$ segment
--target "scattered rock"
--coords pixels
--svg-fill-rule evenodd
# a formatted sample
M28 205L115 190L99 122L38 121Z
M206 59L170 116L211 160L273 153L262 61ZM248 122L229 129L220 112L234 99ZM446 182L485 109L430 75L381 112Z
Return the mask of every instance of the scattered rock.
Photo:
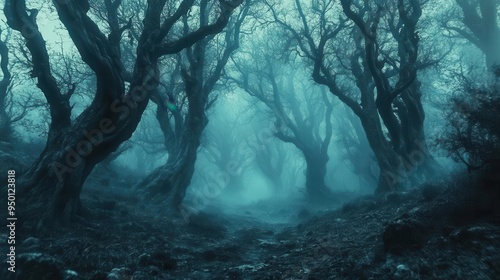
M276 242L272 241L259 239L258 242L259 240L259 246L262 248L275 248L277 244Z
M82 278L78 275L78 273L72 270L65 270L64 273L64 280L78 280Z
M396 269L398 270L396 271L410 271L410 270L406 265L402 264L401 264L399 265L398 265Z
M27 237L21 244L21 246L25 248L35 248L39 246L39 239L37 238L31 237Z
M258 263L253 265L245 264L241 265L236 267L236 269L241 270L239 271L243 271L250 272L248 271L254 272L260 270L265 267L268 266L264 263Z
M394 275L395 278L398 279L410 279L412 276L412 271L406 265L402 264L401 264L396 267L396 271Z
M112 269L110 273L108 274L106 279L109 280L126 280L130 279L131 275L131 274L130 270L124 267L120 268L116 268Z

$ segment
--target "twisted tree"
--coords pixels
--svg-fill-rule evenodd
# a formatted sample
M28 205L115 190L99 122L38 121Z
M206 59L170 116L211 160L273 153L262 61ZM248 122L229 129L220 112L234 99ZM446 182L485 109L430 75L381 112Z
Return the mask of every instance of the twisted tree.
M275 143L269 143L261 147L263 148L257 151L256 156L256 162L263 175L271 182L275 192L278 193L283 192L285 183L283 176L287 154L283 147Z
M183 88L184 97L173 92L157 93L153 96L157 105L157 117L165 137L165 141L169 154L168 160L165 164L154 171L136 187L148 196L164 196L172 194L173 207L178 208L181 204L192 178L203 131L208 123L206 112L213 104L216 99L211 95L231 55L239 46L239 41L241 26L248 13L249 5L245 5L235 20L230 22L227 31L220 37L210 36L197 42L183 52L178 58L177 64L181 67L174 72L180 72ZM191 32L194 26L203 26L207 25L211 14L215 8L209 0L201 0L200 5L199 19L193 23L187 16L182 17L183 25L182 33L184 37ZM222 46L221 51L217 52L212 51L216 45ZM172 103L179 98L180 108Z
M141 30L137 44L136 56L130 78L127 84L119 45L122 34L128 27L124 24L117 29L112 27L110 33L106 35L88 14L90 6L88 1L52 1L60 19L83 60L92 70L96 78L96 89L91 104L72 122L70 118L71 110L69 99L75 88L75 85L67 92L62 92L53 76L50 66L50 60L45 43L36 21L37 9L28 10L25 1L7 0L4 9L8 25L23 36L33 64L32 77L37 79L37 85L44 94L50 109L51 120L46 147L28 171L19 178L19 189L23 192L20 209L27 220L38 221L39 226L56 221L68 222L77 220L81 222L86 213L80 202L80 192L85 180L96 164L100 162L119 147L121 143L130 138L141 118L151 94L157 88L159 77L158 61L161 57L177 53L210 35L221 32L228 22L234 8L243 1L220 1L221 7L214 23L199 26L195 30L181 37L172 37L170 32L182 17L189 14L196 1L192 0L176 1L177 6L172 9L165 9L167 0L149 0L144 8ZM121 4L120 0L106 1L110 6L117 7Z
M13 124L19 121L25 117L30 107L29 100L25 100L24 104L17 104L13 99L13 90L15 85L14 80L14 76L11 71L12 67L9 57L9 49L10 51L9 39L11 36L11 30L0 29L0 66L2 77L0 81L0 141L6 142L10 142L14 141L14 133Z
M359 186L367 189L377 185L377 173L378 167L373 152L370 147L362 126L359 119L345 106L345 113L335 119L338 124L338 140L343 152L342 157L351 166L351 170L359 177Z
M336 2L327 0L315 1L305 11L300 0L295 0L295 9L288 13L295 13L297 21L293 22L277 9L276 3L267 2L274 21L290 34L289 47L312 64L312 76L315 82L327 86L332 94L336 96L351 109L361 122L380 169L378 181L377 194L400 189L410 179L415 181L419 178L433 176L436 163L427 148L423 126L425 116L421 102L420 84L417 78L418 70L428 66L426 62L419 60L419 38L417 27L422 11L422 2L416 0L381 3L352 0L342 0L339 7ZM357 96L351 93L358 92Z
M456 0L456 3L462 12L460 20L461 24L458 24L453 21L444 23L444 27L452 33L458 35L473 44L482 51L485 57L485 65L490 68L496 65L500 65L500 53L498 49L500 45L500 27L498 23L499 17L498 11L500 3L496 0Z
M303 154L306 165L306 188L309 198L313 201L324 201L332 198L332 193L325 183L324 179L327 171L328 151L332 134L331 120L333 109L333 104L324 90L319 99L312 94L300 94L296 91L313 91L305 86L300 88L294 78L300 74L285 70L283 66L273 58L272 47L264 44L265 51L254 46L250 52L245 54L248 58L244 56L234 61L236 73L231 79L250 95L266 106L273 114L276 119L276 127L275 136L281 141L292 144Z
M11 140L12 130L12 121L6 110L7 104L7 99L10 94L11 82L12 75L9 68L9 50L7 46L6 39L0 38L0 67L3 75L0 81L0 129L2 133L0 137L0 141L8 142ZM0 30L0 37L2 34L4 30Z

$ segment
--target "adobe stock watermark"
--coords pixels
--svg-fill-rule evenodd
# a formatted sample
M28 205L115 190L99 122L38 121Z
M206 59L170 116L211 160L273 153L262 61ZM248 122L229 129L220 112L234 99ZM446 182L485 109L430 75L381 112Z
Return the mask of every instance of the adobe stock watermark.
M238 154L243 156L242 160L231 159L226 164L224 170L213 171L208 174L208 178L205 178L206 183L201 190L195 190L191 205L184 201L178 208L186 223L190 223L190 216L198 213L206 207L208 206L209 202L219 196L223 191L231 182L232 177L240 175L244 168L252 164L256 157L256 152L264 149L275 135L276 129L274 125L260 130L238 145Z
M404 183L410 178L410 176L414 175L420 166L421 166L425 163L427 159L431 157L428 149L424 141L416 140L415 139L414 143L416 147L412 152L408 154L407 159L399 155L398 157L399 161L399 164L395 172L387 171L382 174L390 187L392 191L396 191L395 186L399 184Z
M118 127L114 124L112 119L108 118L103 118L98 122L97 127L90 130L83 130L82 139L73 146L69 146L65 148L66 152L62 162L56 160L52 164L51 169L57 177L59 181L63 181L65 173L70 173L84 162L85 158L91 154L94 148L99 146L104 140L106 135L111 135L117 131ZM152 67L148 67L145 71L148 73L145 78L143 83L132 88L123 98L114 100L110 105L110 111L114 114L118 114L118 121L123 121L129 117L133 109L137 108L138 104L149 98L149 93L156 88L159 82L159 78L158 71Z

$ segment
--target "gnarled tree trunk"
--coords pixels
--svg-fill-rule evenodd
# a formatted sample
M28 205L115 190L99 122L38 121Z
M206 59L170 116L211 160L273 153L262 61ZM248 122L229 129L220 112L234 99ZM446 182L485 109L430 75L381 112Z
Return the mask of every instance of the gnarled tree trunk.
M0 141L6 142L10 142L13 131L12 126L12 121L9 115L7 114L6 109L7 104L6 103L7 96L9 93L9 87L11 84L11 78L12 76L9 67L9 51L6 43L0 39L0 68L4 77L0 81L0 137Z
M33 66L32 76L38 78L38 86L44 94L50 106L51 120L48 139L44 150L28 171L19 178L19 188L22 192L19 206L27 220L39 221L39 226L56 221L67 222L80 219L85 213L80 202L80 193L85 180L96 164L103 160L119 147L121 143L130 138L135 130L148 103L149 95L157 87L159 78L158 60L161 56L176 53L209 35L219 33L226 25L234 7L225 7L216 22L210 25L202 26L197 30L175 41L164 42L170 30L182 15L187 14L194 1L184 0L172 15L161 22L161 17L166 1L149 1L143 20L143 29L139 39L135 63L129 88L125 88L123 68L120 55L116 47L116 40L125 28L120 28L118 36L105 36L87 14L90 4L86 1L53 1L60 18L84 61L96 74L97 84L95 96L90 105L72 123L70 119L71 111L68 101L75 87L68 93L62 94L50 70L50 63L44 41L36 23L37 10L33 8L28 16L25 1L10 0L5 3L4 11L10 26L21 33L32 56Z
M384 135L383 134L380 122L378 116L372 108L372 114L363 114L361 118L361 122L370 146L375 155L379 168L378 184L375 192L378 194L387 192L400 190L402 186L402 180L401 176L405 176L405 174L400 174L398 170L400 163L398 156L394 151ZM365 111L369 113L370 109Z
M174 112L171 117L175 119L175 128L171 128L166 109L161 100L157 102L158 108L157 118L160 122L165 138L166 147L169 152L169 157L167 163L156 170L136 187L137 191L144 193L146 198L157 197L161 199L172 194L172 207L179 210L194 173L194 168L203 131L208 123L208 119L205 112L216 100L209 97L231 55L239 46L240 28L248 12L249 6L247 5L242 10L237 19L232 23L231 28L225 35L225 47L217 60L212 58L212 62L206 57L210 54L208 50L209 44L214 37L208 38L197 43L191 48L186 49L185 55L188 62L188 67L182 67L181 73L188 105L185 119L179 111ZM209 11L209 0L202 0L200 4L200 12L199 23L202 27L207 23ZM189 22L184 20L184 31L189 30ZM177 62L182 64L182 59ZM173 147L168 146L173 143Z
M498 24L498 8L500 4L497 0L455 0L462 10L463 14L462 20L465 27L464 29L456 27L447 27L451 30L456 32L472 43L484 53L485 57L485 63L488 68L500 65L500 53L498 49L500 45L500 28Z
M307 192L310 200L314 202L318 202L331 201L332 197L332 192L326 185L324 180L327 170L327 165L329 158L327 154L319 153L311 151L306 150L302 150L305 159L306 165L306 179L305 183Z
M162 166L158 168L149 175L136 186L137 191L144 193L146 198L154 198L163 199L169 195L172 195L172 206L176 208L181 204L194 173L194 168L197 156L197 151L200 145L203 131L208 123L208 120L205 114L205 102L197 99L203 95L198 92L191 92L189 102L188 116L178 142L178 146L172 150L166 163Z

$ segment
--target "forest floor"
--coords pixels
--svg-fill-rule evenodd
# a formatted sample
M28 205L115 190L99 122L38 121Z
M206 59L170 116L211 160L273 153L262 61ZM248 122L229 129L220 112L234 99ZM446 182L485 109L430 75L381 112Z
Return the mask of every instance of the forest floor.
M484 215L477 206L480 200L460 200L461 194L457 191L450 190L440 195L416 190L401 194L391 194L384 197L360 197L344 205L321 210L302 204L258 203L244 207L232 207L212 205L189 217L189 222L179 215L172 215L164 209L146 205L124 187L106 186L91 180L82 196L82 202L94 214L90 225L74 224L39 233L26 229L18 238L21 242L17 249L18 279L111 279L115 280L128 279L327 279L500 279L500 217L493 215ZM14 279L12 273L4 273L1 279Z

